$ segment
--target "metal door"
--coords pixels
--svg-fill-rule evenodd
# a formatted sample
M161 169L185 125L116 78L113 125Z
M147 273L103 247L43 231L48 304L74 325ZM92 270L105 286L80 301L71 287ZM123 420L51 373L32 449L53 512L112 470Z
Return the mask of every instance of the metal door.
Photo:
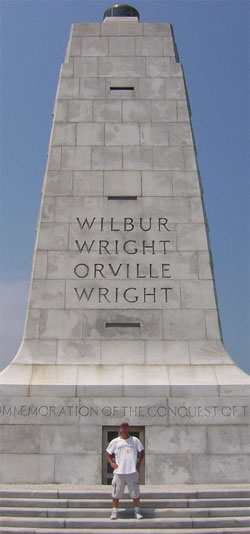
M111 485L112 481L113 474L113 470L108 461L105 452L110 441L114 439L119 436L119 427L115 426L106 426L102 428L102 452L103 450L102 459L102 484L106 484ZM145 447L145 427L133 426L129 426L129 431L130 435L138 438ZM144 459L140 468L140 484L145 484L145 461Z

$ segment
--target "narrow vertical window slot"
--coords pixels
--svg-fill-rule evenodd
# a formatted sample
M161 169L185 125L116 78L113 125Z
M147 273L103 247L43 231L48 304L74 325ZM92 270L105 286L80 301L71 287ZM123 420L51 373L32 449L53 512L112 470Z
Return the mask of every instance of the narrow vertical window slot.
M122 328L120 327L127 328L140 328L141 326L142 325L138 322L105 322L105 328Z

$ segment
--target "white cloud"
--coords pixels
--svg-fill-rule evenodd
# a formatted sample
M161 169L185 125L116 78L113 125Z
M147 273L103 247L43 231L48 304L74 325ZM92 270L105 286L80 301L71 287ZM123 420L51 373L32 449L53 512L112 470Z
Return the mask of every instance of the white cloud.
M4 369L13 359L15 356L22 340L25 319L27 307L27 302L29 286L29 282L26 280L20 280L12 282L0 283L0 313L1 317L0 324L0 370Z

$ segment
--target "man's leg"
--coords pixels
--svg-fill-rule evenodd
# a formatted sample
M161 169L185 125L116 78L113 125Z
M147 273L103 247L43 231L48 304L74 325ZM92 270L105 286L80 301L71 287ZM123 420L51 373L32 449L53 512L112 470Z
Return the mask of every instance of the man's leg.
M113 506L110 518L113 519L117 519L118 515L118 511L119 499L123 497L125 485L125 476L121 475L114 474L112 484L113 489L112 494L112 506Z
M143 519L143 515L140 512L140 498L139 477L139 473L137 472L127 476L127 483L129 491L130 496L133 498L134 510L134 514L136 519Z

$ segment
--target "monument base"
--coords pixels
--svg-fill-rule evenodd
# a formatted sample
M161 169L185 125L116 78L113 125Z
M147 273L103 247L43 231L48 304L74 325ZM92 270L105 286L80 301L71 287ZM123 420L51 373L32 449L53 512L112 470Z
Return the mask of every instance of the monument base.
M145 433L145 484L163 484L244 483L249 480L250 465L249 404L249 377L234 365L202 366L110 366L82 366L78 370L78 383L73 383L71 379L75 366L47 366L17 365L11 364L1 375L0 419L2 426L0 442L2 457L0 472L0 483L51 483L96 484L106 483L103 477L106 444L103 440L105 428L116 430L123 419Z

